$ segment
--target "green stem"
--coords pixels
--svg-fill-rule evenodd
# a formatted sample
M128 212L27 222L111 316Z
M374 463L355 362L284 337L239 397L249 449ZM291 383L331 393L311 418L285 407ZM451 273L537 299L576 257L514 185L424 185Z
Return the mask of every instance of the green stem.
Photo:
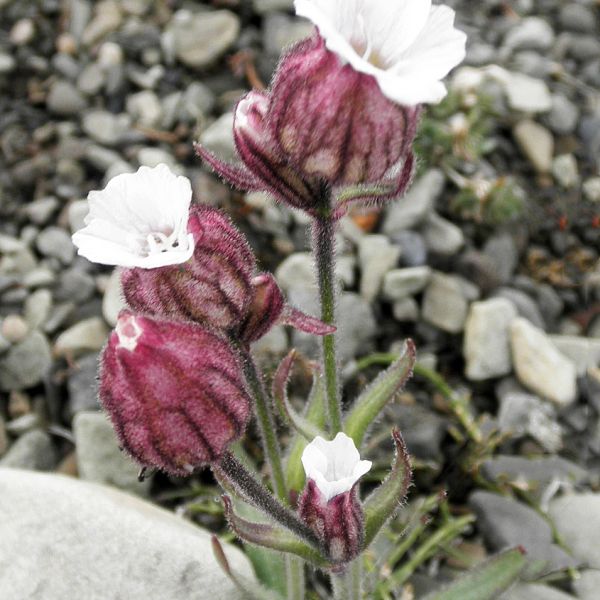
M300 559L287 553L286 558L287 595L287 600L304 600L305 596L304 562Z
M334 594L333 597L336 600L362 600L362 587L361 583L362 577L362 559L360 556L347 566L344 572L338 574L334 572L331 576L331 580Z
M335 221L332 216L328 199L325 209L313 220L313 248L317 269L319 293L321 309L321 321L335 326L335 251L334 247ZM340 390L338 381L337 364L335 344L335 334L322 336L322 351L323 369L326 387L330 432L335 433L342 430L342 420Z
M275 422L269 399L262 380L253 358L248 350L240 348L243 361L244 374L253 396L266 459L270 467L273 486L275 493L287 505L288 500L284 474L281 458L281 452L276 433Z

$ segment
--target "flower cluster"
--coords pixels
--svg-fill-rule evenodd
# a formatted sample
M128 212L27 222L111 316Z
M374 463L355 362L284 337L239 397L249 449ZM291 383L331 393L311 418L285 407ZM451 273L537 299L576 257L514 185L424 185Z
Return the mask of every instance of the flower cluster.
M257 274L256 259L246 240L223 213L209 206L191 205L191 185L187 178L174 175L165 164L154 168L142 167L134 174L122 174L112 179L104 190L89 193L90 210L83 229L72 236L80 254L92 261L121 267L122 292L130 310L122 312L102 356L100 399L112 420L122 445L141 465L155 466L177 475L217 460L231 442L240 437L252 413L236 345L247 346L267 333L275 323L288 323L315 334L331 333L332 328L286 304L282 293L271 274Z

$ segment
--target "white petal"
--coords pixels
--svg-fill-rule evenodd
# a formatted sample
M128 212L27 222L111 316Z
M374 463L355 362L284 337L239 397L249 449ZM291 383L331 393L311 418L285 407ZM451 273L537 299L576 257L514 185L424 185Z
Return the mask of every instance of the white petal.
M113 178L102 191L92 191L88 196L90 209L85 221L86 226L73 235L73 243L79 248L79 254L94 262L127 267L155 268L172 264L181 264L192 256L194 248L193 236L186 232L192 193L191 184L187 178L175 175L166 165L161 164L153 168L143 166L134 174L122 174Z
M362 461L352 439L340 431L332 441L327 441L318 435L305 449L301 459L308 479L312 479L325 497L327 501L339 494L349 491L360 477L370 470L372 463L368 461Z

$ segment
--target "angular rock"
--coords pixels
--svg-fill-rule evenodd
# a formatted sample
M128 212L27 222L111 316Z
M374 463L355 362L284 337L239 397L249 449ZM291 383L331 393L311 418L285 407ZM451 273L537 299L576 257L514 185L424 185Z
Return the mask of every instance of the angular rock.
M468 302L465 297L463 288L459 279L451 275L435 272L431 277L423 298L422 315L425 321L449 333L459 333L463 330L468 310Z
M551 170L554 147L554 142L552 134L542 126L530 120L523 120L516 125L513 131L514 136L519 146L534 168L539 173L547 173Z
M428 215L422 228L422 232L428 250L441 256L451 256L457 253L463 247L465 240L464 235L460 227L438 215L437 213L433 212Z
M560 352L545 333L525 319L519 317L512 322L510 329L511 346L513 359L513 365L519 380L525 387L561 406L568 406L575 401L577 394L576 378L577 374L575 364Z
M382 282L387 272L397 264L400 254L400 248L391 244L386 236L382 235L367 235L361 239L358 250L361 273L360 290L361 296L370 303L378 296Z
M74 85L67 81L57 80L51 86L46 102L49 111L62 116L68 116L78 114L85 108L86 102L83 96Z
M578 336L552 335L549 338L559 351L575 364L578 376L583 376L588 370L600 366L600 339L595 339Z
M552 46L555 37L553 29L546 19L539 17L532 16L520 20L517 25L509 31L504 40L505 46L515 50L529 49L538 50L546 50Z
M580 493L578 494L569 494L553 500L550 505L549 515L552 519L557 530L567 546L571 549L573 556L591 568L600 569L600 546L597 541L600 537L600 494L594 493Z
M103 347L109 332L101 317L92 317L77 323L61 333L55 341L54 350L57 356L75 355L85 352L100 350Z
M237 160L236 155L233 137L233 113L229 113L224 114L203 131L200 137L200 143L223 160L229 160L227 161Z
M98 381L98 354L95 353L84 356L78 359L70 371L67 383L67 387L69 398L69 417L74 417L78 412L96 410L100 408L97 397Z
M468 379L475 381L490 379L510 373L512 366L509 339L509 325L518 314L512 302L502 298L494 298L485 301L473 303L470 307L468 316L465 325L463 348L463 353L465 360L465 373Z
M50 436L46 433L38 429L34 429L25 433L18 438L10 447L8 451L0 460L0 467L41 471L48 471L54 468L57 460L56 452L52 443ZM3 590L0 577L0 591ZM2 555L0 551L0 559Z
M0 473L0 512L3 516L2 535L0 539L0 562L10 562L12 568L3 570L0 580L1 589L16 592L10 594L12 600L23 600L37 596L46 600L63 600L67 598L106 599L125 598L129 600L208 598L212 600L243 600L244 596L218 566L211 549L210 534L180 517L115 489L58 475L38 474L4 468ZM226 553L233 570L254 579L248 559L236 548L225 544Z
M64 229L54 226L50 226L40 232L36 240L36 245L38 249L43 255L58 258L63 264L68 265L72 262L75 255L75 248L68 233Z
M23 341L12 346L4 356L0 357L0 389L4 391L19 390L34 386L39 383L48 372L52 364L51 349L45 336L40 331L32 331Z
M396 233L413 227L421 223L433 209L436 201L443 191L445 184L445 175L441 170L431 169L413 184L405 196L393 203L389 203L382 230L386 235L391 236Z
M431 275L431 268L427 266L399 269L394 269L386 273L383 282L382 292L385 299L389 301L396 301L404 299L420 292L426 287Z
M419 310L419 306L416 301L411 297L407 297L393 303L392 312L395 319L400 322L414 322L418 321L420 312Z
M508 300L514 304L519 315L529 321L537 327L541 328L545 328L545 322L541 313L540 309L534 300L527 294L523 291L507 287L502 287L495 292L493 296L504 298Z

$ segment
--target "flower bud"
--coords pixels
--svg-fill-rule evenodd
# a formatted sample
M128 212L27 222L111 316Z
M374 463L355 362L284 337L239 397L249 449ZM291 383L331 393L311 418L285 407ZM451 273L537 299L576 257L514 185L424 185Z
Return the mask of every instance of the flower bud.
M274 78L268 116L273 135L286 158L307 180L316 179L336 187L341 187L382 182L391 170L407 160L416 132L420 108L404 106L394 103L383 94L374 76L359 71L326 48L324 39L316 35L295 46L281 61Z
M195 468L217 461L230 444L242 435L250 416L251 400L247 392L237 356L227 342L195 323L171 321L136 315L123 310L102 354L99 393L101 402L108 413L123 448L143 466L153 466L175 475L187 475Z
M301 458L307 476L307 484L299 500L299 513L301 517L318 536L327 552L330 560L335 563L347 563L359 554L363 548L364 534L364 519L363 510L358 498L358 479L370 470L372 463L368 461L361 461L359 454L351 438L340 432L333 441L327 441L318 435L305 449Z
M181 320L189 320L204 323L214 328L229 330L241 323L254 298L251 283L255 267L255 258L245 238L224 214L214 208L198 205L189 210L188 231L194 241L194 253L188 261L180 265L151 269L124 269L121 276L123 292L128 305L136 311Z

